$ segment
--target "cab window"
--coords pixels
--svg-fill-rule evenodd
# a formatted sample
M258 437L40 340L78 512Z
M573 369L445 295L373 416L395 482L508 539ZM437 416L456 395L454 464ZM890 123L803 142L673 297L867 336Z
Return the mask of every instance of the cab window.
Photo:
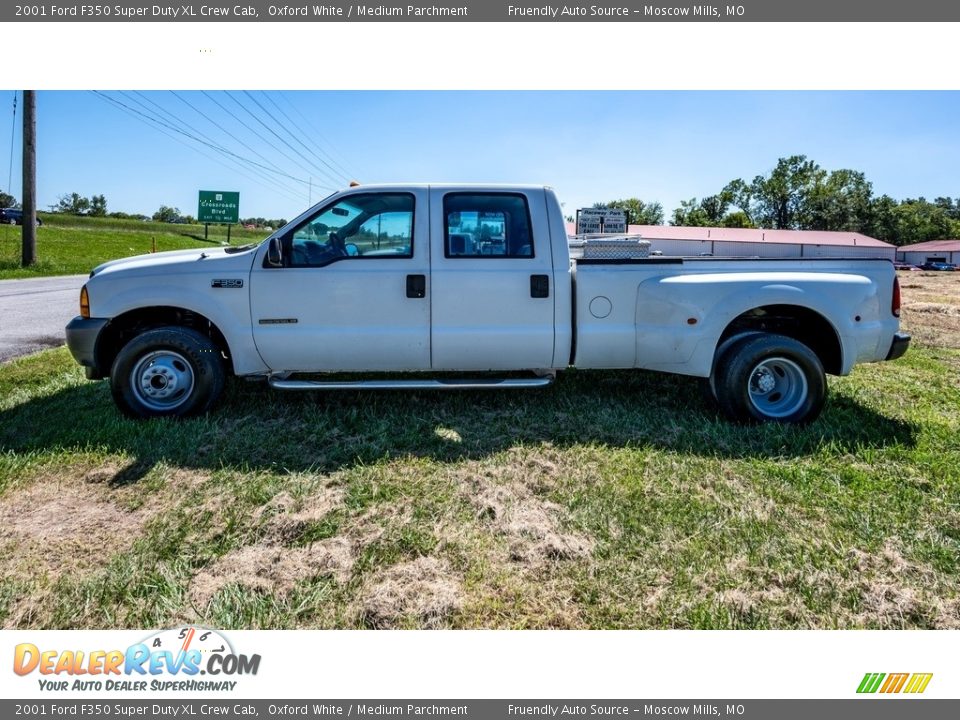
M380 258L412 258L413 252L414 196L407 193L372 193L349 195L324 208L317 214L297 227L284 239L284 265L291 267L320 267L342 260Z
M532 258L534 254L533 238L526 196L518 194L498 193L451 193L444 196L445 244L445 256L449 258Z

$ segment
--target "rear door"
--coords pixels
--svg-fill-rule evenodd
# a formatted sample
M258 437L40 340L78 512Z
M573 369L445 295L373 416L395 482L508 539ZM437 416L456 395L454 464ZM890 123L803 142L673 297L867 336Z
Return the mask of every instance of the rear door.
M515 192L465 191L431 188L431 331L432 367L436 370L502 370L549 368L553 366L554 334L554 304L553 271L544 190Z

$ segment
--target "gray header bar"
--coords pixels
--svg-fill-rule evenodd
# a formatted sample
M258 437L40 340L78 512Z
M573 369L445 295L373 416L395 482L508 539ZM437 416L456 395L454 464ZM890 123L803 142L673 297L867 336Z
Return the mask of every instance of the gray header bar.
M839 22L960 22L960 3L937 0L755 0L735 0L731 3L695 4L665 0L654 2L623 1L588 4L539 3L520 0L509 2L485 0L413 0L413 4L390 2L364 4L339 0L295 1L286 3L251 0L240 2L149 2L142 0L127 0L118 3L90 4L71 2L27 2L0 6L0 22L411 22Z
M909 698L885 698L829 700L467 700L244 700L212 695L201 700L133 700L115 696L85 698L76 700L0 700L0 713L4 717L29 717L94 718L98 720L129 720L133 718L204 718L215 717L219 720L288 719L330 720L335 718L365 720L619 720L686 716L751 720L835 720L939 720L956 718L960 708L960 700Z

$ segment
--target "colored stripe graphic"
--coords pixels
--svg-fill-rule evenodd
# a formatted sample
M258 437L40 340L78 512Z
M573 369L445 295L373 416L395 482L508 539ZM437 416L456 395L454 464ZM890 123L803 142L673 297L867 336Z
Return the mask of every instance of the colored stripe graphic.
M933 673L914 673L904 691L906 693L923 693L932 678Z
M880 693L899 693L909 676L909 673L890 673L880 690Z
M874 693L878 688L885 675L884 673L866 673L856 692L859 693Z
M882 694L890 694L905 693L916 694L923 693L932 679L933 673L892 673L888 675L881 673L866 673L855 691L860 694L870 694L878 692Z

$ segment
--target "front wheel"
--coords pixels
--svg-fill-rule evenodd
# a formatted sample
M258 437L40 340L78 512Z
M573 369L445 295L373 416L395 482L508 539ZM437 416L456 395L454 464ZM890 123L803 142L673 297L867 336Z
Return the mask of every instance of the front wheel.
M145 332L135 337L122 348L113 364L110 381L113 397L117 405L126 415L136 418L165 417L185 417L205 413L214 405L222 392L225 382L225 373L219 349L209 338L191 329L174 327L164 327Z
M826 378L822 364L816 354L804 344L791 338L774 334L759 334L748 336L728 348L718 360L713 384L721 410L731 419L741 422L777 422L803 424L813 421L821 412L826 400Z

